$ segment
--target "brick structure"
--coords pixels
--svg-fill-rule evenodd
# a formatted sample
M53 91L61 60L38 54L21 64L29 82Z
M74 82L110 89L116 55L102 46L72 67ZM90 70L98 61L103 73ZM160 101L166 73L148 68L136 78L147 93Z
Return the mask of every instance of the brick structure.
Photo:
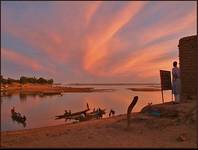
M190 97L194 99L195 97L197 100L198 82L198 54L197 39L197 35L193 35L195 36L190 36L182 38L179 41L179 46L178 44L179 50L179 56L181 75L181 98L184 99Z

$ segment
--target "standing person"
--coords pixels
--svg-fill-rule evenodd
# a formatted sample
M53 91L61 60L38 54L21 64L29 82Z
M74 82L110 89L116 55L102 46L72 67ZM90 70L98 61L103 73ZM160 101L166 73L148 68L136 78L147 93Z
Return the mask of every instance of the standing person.
M174 95L175 101L175 103L179 103L180 101L180 93L181 89L180 76L180 70L177 66L177 62L175 60L173 63L172 73L172 77L173 87L172 91Z
M114 116L115 112L115 111L111 109L109 114L109 118L111 116Z

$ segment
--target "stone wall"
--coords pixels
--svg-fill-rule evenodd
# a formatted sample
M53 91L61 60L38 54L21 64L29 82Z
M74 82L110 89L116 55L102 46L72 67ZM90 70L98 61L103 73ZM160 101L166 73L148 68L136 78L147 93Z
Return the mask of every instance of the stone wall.
M179 56L181 75L181 98L184 99L189 98L187 97L197 98L198 84L197 86L198 78L198 54L197 39L197 35L193 36L190 36L182 38L179 41L179 46L178 44L179 50Z

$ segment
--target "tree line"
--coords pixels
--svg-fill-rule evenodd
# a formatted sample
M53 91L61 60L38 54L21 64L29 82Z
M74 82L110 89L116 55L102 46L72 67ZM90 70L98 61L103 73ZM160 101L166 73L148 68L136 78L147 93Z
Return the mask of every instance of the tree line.
M1 75L0 79L1 77L1 83L4 84L10 84L16 82L14 83L19 83L23 84L28 83L32 83L47 84L53 84L54 80L53 82L53 79L46 79L41 77L39 78L33 77L29 77L21 76L19 80L10 78L4 79L2 75Z

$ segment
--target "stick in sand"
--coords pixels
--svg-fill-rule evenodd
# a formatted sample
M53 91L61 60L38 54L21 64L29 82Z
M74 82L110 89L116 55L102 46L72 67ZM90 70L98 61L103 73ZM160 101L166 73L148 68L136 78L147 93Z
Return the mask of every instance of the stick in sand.
M136 104L138 100L138 96L135 96L133 99L133 100L129 106L127 110L127 127L129 127L130 123L130 114L133 108Z

